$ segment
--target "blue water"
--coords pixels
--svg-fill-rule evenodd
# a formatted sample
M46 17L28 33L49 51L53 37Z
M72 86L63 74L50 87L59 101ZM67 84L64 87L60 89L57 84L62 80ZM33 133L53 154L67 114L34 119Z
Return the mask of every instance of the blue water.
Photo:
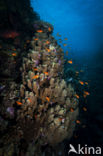
M103 44L103 0L32 0L32 5L34 9L38 12L42 20L50 22L54 27L54 33L53 35L58 39L56 35L58 31L62 36L62 40L66 37L68 38L68 42L63 41L65 42L63 43L68 43L68 46L72 48L69 51L73 53L76 57L81 56L87 55L91 55L97 52ZM61 45L65 51L69 49L68 48L68 47L64 48L61 43Z

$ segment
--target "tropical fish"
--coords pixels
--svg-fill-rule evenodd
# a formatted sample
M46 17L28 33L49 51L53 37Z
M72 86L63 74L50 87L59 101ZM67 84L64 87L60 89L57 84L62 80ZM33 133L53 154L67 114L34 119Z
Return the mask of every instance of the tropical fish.
M76 120L76 123L79 124L81 123L80 120Z
M73 63L72 60L69 60L68 63L71 64Z
M66 38L63 40L68 40L68 38Z
M63 44L63 46L67 46L67 44Z
M31 78L33 79L38 79L39 77L39 75L36 75Z
M79 81L80 84L83 85L84 85L84 82L83 81Z
M58 32L57 35L58 37L62 37L61 36Z
M18 101L15 102L19 105L22 105L22 103Z
M48 41L46 41L46 44L50 44L50 42Z
M49 53L51 50L47 48L46 49Z
M49 27L48 30L49 31L53 30Z
M59 43L62 43L62 41L59 41Z
M34 71L38 71L38 69L37 68L33 68Z
M88 82L85 82L86 85L88 85Z
M61 37L60 39L59 37L59 41L62 41Z
M85 107L82 108L84 109L82 110L87 111L87 108Z
M76 70L76 74L79 74L78 70L77 72Z
M46 97L46 99L49 103L50 102L50 98L48 97Z
M12 53L12 56L16 56L17 54L16 53Z
M37 30L38 33L42 33L44 31L42 30Z
M37 38L33 39L36 41L39 39Z
M78 100L80 98L79 95L75 94L75 96Z
M90 93L86 91L84 91L85 96L86 95L90 95Z
M44 72L45 75L48 75L48 72Z
M70 112L74 112L74 109L72 108L71 107Z

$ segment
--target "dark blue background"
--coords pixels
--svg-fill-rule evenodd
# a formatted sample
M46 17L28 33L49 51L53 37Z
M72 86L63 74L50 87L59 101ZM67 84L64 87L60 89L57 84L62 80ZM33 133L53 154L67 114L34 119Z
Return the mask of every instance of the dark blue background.
M32 5L36 11L40 14L41 19L42 19L51 23L54 27L54 35L57 39L56 34L58 31L62 36L62 38L68 37L68 45L72 44L72 48L71 51L73 51L76 56L87 54L91 55L93 53L97 52L99 48L103 45L103 0L32 0Z

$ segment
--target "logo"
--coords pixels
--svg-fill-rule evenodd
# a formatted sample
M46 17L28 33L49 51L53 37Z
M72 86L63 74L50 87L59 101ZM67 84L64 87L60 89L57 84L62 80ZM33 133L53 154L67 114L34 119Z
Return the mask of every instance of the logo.
M68 155L71 155L69 154L74 153L78 155L79 154L85 155L86 154L93 154L98 155L99 154L100 156L101 152L102 154L101 147L89 147L86 145L83 147L82 148L80 144L78 144L78 148L76 150L75 148L71 143L70 145L70 150L68 151Z

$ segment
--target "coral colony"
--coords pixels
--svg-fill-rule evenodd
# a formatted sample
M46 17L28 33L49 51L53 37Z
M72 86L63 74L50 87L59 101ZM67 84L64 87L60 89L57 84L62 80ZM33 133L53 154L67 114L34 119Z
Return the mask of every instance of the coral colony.
M3 155L3 151L11 156L15 150L15 146L17 150L16 152L18 156L20 154L24 151L24 155L27 154L26 156L30 156L34 155L29 153L33 151L35 156L39 156L42 155L42 150L41 152L42 147L46 146L53 148L57 145L63 141L72 137L75 126L77 121L80 122L77 119L78 113L78 97L74 89L71 84L72 79L68 84L63 78L64 72L64 56L62 48L57 44L57 42L52 35L53 30L53 26L50 24L42 21L38 21L34 23L35 28L34 37L30 40L26 41L30 44L27 50L24 46L24 54L21 60L21 64L18 78L21 74L21 80L17 83L13 79L9 84L9 89L3 92L4 95L3 100L1 107L0 114L1 112L0 124L2 125L0 129L1 135L7 128L8 133L4 135L0 141L0 145L5 143L4 148L0 148L0 154ZM0 90L2 91L6 86L1 86ZM16 57L14 51L12 57ZM26 145L24 150L24 144Z
M71 137L75 127L75 121L77 117L78 113L78 101L74 94L76 94L71 84L67 85L64 79L62 79L63 69L63 62L64 64L63 56L63 52L61 48L51 34L53 30L53 28L50 24L42 22L37 22L38 28L36 33L31 42L31 48L28 53L25 58L24 56L21 70L22 74L22 83L20 89L20 97L17 103L20 107L17 112L17 122L18 122L23 135L27 137L24 138L31 140L34 138L36 141L39 137L42 144L48 144L53 145L57 144L61 142L66 138L70 138ZM58 73L61 73L61 77L60 77Z

